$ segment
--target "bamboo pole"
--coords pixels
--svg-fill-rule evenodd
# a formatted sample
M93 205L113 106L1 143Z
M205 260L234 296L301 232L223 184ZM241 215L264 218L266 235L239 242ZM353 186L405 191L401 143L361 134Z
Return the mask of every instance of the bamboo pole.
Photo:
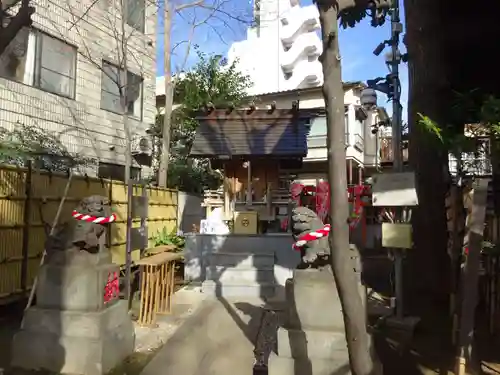
M60 215L62 211L63 206L69 191L69 189L73 175L73 172L70 170L68 179L65 188L64 192L58 207L49 235L49 237L53 235L56 227L58 223ZM37 286L38 282L38 274L34 280L33 284L27 304L25 308L25 311L31 307L33 301ZM41 256L39 267L41 267L44 263L47 252L46 246Z

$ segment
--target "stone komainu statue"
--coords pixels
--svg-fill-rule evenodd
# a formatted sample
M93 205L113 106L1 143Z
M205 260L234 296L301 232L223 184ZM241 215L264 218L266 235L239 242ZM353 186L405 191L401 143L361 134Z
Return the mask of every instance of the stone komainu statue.
M299 266L299 268L321 268L329 264L330 252L328 237L323 237L305 244L301 249L301 254L302 262ZM324 227L323 222L319 218L314 211L306 207L295 207L292 212L292 234L296 242L302 235L303 235L309 232L318 230Z
M46 245L48 262L52 260L56 262L63 261L67 261L70 254L77 254L83 251L92 254L109 253L106 244L107 223L106 225L78 220L72 218L58 229L53 235L48 237ZM112 215L111 206L108 198L101 196L95 195L84 198L74 210L80 213L98 217L109 217ZM65 253L64 257L60 253Z

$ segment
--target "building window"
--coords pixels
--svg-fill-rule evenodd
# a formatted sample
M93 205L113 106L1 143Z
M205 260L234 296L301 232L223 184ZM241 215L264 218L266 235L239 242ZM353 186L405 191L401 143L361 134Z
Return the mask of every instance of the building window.
M125 166L120 164L108 163L99 162L98 169L98 177L108 179L125 182ZM141 169L136 167L131 167L130 172L130 176L132 180L137 181L140 179L140 175Z
M142 86L143 78L128 71L125 74L124 70L108 62L103 61L102 71L101 92L101 109L120 114L125 113L134 118L141 119L142 115ZM125 108L123 108L122 97L125 99ZM126 78L126 87L124 90L125 76Z
M326 117L322 116L318 117L316 117L312 119L311 125L310 127L309 136L326 136L327 132L327 130Z
M145 0L127 0L127 8L126 23L141 33L145 32Z
M0 58L0 76L62 96L70 98L75 98L76 67L77 49L61 40L39 31L23 28L9 45Z

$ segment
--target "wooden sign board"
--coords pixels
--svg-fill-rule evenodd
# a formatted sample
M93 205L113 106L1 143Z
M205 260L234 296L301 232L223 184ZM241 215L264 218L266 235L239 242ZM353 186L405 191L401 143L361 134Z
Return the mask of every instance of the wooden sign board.
M393 206L397 207L408 206L418 206L418 199L415 187L415 176L413 172L402 172L400 173L390 173L378 174L373 176L372 195L372 200L373 206Z
M139 218L144 219L148 217L148 207L149 209L148 197L144 196L132 196L132 217L135 218Z
M145 227L135 227L131 228L131 249L134 250L143 250L149 247L148 244L148 230L147 226L143 226Z

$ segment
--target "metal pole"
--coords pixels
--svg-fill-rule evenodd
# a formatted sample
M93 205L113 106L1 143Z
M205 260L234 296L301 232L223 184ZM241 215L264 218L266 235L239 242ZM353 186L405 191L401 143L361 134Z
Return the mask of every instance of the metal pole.
M393 161L393 167L395 172L401 172L403 168L401 146L401 116L400 95L399 70L400 53L399 52L399 37L400 31L399 0L394 0L391 14L392 52L391 71L394 91L393 96L392 137Z
M394 172L402 172L403 168L401 141L401 130L402 126L401 121L400 89L399 76L399 63L400 59L399 46L400 23L399 6L399 0L393 0L393 5L391 11L391 50L392 54L391 67L393 91L392 140L393 162ZM396 304L396 317L401 320L404 316L403 303L403 261L404 255L402 249L394 249L395 288ZM397 223L401 221L401 209L396 207L394 222Z
M25 185L25 196L24 213L23 220L24 228L23 226L22 249L22 255L23 257L21 271L21 284L23 295L27 291L28 275L29 251L29 235L31 222L32 188L32 175L33 171L31 158L28 163L26 174Z
M132 210L133 185L133 181L131 177L129 171L129 177L127 181L126 187L127 191L127 207L126 230L126 276L125 295L128 305L129 311L132 306L132 302L131 298L132 294L131 288L132 280L131 268L132 264Z

